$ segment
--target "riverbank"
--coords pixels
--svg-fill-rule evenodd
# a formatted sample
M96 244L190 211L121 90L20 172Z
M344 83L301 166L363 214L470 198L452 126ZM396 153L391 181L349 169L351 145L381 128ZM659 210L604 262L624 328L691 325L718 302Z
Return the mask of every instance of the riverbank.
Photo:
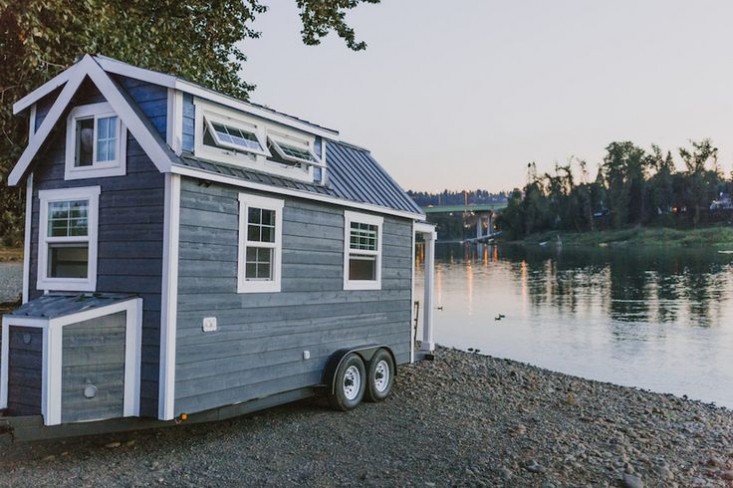
M19 247L5 247L0 244L0 262L18 262L23 260L23 248Z
M312 400L224 422L61 442L17 444L0 453L0 486L274 486L405 486L428 487L461 486L553 487L570 486L727 486L733 475L733 412L693 401L558 374L516 362L439 348L435 361L405 366L400 370L393 394L385 403L364 404L351 413L330 412L321 400Z
M550 246L558 242L558 235L563 246L621 246L628 245L678 247L711 246L724 250L733 249L733 227L711 227L698 229L680 230L664 228L639 228L585 232L545 232L532 235L519 242L526 244L535 245L546 242Z

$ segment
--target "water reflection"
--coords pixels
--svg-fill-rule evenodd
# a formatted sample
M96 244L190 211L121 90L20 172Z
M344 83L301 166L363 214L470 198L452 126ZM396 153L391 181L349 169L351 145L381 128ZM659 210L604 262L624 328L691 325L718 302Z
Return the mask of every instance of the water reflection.
M437 245L436 250L436 304L444 309L436 313L436 338L439 343L465 348L478 347L491 354L525 361L578 375L714 400L733 406L733 275L733 256L706 249L663 250L659 249L609 248L578 249L549 247ZM707 393L725 389L728 393ZM506 319L495 320L500 315L506 315Z

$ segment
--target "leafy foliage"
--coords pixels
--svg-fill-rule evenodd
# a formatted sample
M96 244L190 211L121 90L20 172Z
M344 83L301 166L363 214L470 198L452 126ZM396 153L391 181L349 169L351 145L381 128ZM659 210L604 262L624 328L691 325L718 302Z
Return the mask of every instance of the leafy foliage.
M237 45L240 41L258 37L259 33L252 28L253 20L267 9L260 0L51 0L0 0L0 136L0 174L3 179L0 197L0 234L10 245L19 242L23 219L22 192L6 188L5 178L20 155L27 140L27 124L22 118L12 117L12 103L28 93L71 65L80 56L86 53L99 53L142 67L176 75L225 93L245 99L254 87L239 77L247 56ZM380 0L297 0L303 23L302 37L305 44L316 44L331 31L342 37L350 49L363 50L367 44L356 40L354 31L345 23L345 13L362 3L378 3Z
M643 225L694 227L718 217L711 209L711 204L722 194L730 196L733 189L733 180L726 181L718 165L717 158L718 150L709 139L691 142L691 148L679 148L679 154L685 169L677 172L671 152L665 153L656 145L648 152L628 141L610 143L594 182L589 181L586 162L570 160L566 166L556 166L554 174L537 175L535 163L528 164L528 181L523 191L515 190L508 202L508 206L498 220L499 227L517 240L533 233L551 230L580 231L593 230L600 227L619 229ZM581 177L579 183L575 181L573 166L580 169ZM727 214L721 217L730 218L731 208Z

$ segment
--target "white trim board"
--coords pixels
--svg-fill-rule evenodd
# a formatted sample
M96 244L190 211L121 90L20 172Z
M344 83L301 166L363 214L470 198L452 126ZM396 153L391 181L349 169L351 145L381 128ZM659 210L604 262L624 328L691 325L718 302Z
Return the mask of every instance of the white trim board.
M158 417L162 420L170 420L174 418L175 396L176 336L178 288L178 264L180 221L180 198L181 176L168 173L165 176L164 219L164 240L163 244L164 254L162 277L159 378Z
M23 275L22 303L26 303L29 299L30 277L30 263L31 243L32 221L33 193L33 173L30 173L26 183L25 221L24 238Z
M62 401L63 327L120 312L126 312L126 333L125 352L123 417L139 416L139 409L141 354L140 349L142 330L142 298L131 298L126 300L97 308L50 319L15 317L11 315L4 316L2 320L2 360L0 364L0 408L7 408L9 372L9 327L35 327L43 329L42 394L41 409L45 426L62 424Z
M68 82L68 81L71 76L74 65L61 72L53 78L33 91L16 102L13 106L13 114L16 115L32 106L38 101L52 92L56 89Z
M312 200L332 204L343 207L352 208L362 211L368 211L380 214L390 215L413 220L424 220L426 215L402 211L376 205L365 203L349 201L341 198L306 192L267 185L244 180L177 165L172 165L171 172L175 174L211 181L227 184L238 187L251 189L269 193L291 196L308 200Z

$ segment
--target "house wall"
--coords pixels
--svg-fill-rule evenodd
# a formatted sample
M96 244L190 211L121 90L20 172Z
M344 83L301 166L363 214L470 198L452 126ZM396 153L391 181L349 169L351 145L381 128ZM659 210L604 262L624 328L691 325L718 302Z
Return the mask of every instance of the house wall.
M38 255L38 231L39 209L38 190L91 186L101 186L99 216L97 292L137 293L143 300L142 369L141 392L141 416L157 416L162 259L164 187L164 178L128 131L127 152L127 176L92 178L69 181L64 181L66 115L63 115L33 165L34 177L30 267L30 299L36 298L43 293L36 288ZM165 138L167 95L166 89L138 82L122 80L121 85L127 85L132 99L139 100L142 110ZM97 89L87 79L70 106L105 101Z
M342 208L286 197L283 215L282 292L237 294L238 189L221 185L199 185L196 180L183 178L181 198L175 401L176 413L198 411L319 384L328 357L339 348L381 342L392 347L400 364L409 361L410 349L412 229L410 220L385 217L383 229L383 254L382 291L343 291L344 216ZM218 331L202 332L202 318L214 316L218 321ZM303 360L303 350L310 351L311 359Z
M122 417L124 413L124 386L125 364L126 322L126 312L112 314L63 327L62 374L62 422L73 422ZM97 395L93 398L85 397L84 391L88 384L97 387Z
M43 329L35 327L20 327L11 325L9 331L8 378L8 411L13 415L41 415L42 387L43 341Z

